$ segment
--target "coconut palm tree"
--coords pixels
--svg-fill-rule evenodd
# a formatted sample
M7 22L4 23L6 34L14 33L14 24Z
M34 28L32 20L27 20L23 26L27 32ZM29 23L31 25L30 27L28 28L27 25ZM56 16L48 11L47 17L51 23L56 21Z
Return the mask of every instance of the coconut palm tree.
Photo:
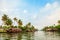
M30 22L26 25L29 27L31 27L31 23Z
M5 23L5 25L10 25L11 26L13 22L12 21L11 19L7 19Z
M18 26L22 26L23 24L21 20L19 18L18 22Z
M58 24L60 25L60 20L58 20Z
M9 17L5 14L2 16L2 21L6 21Z
M18 20L15 16L14 20L14 22L15 20L20 28L23 24L21 20L20 19Z
M4 25L12 25L12 21L5 13L2 17L2 22L3 20Z
M14 22L15 20L14 25L16 21L17 23L17 18L15 16L14 20ZM16 27L17 29L17 26Z
M17 18L15 16L14 21L17 21Z
M6 27L8 26L11 27L13 22L12 21L5 13L2 17L3 24L7 26Z
M5 13L2 17L3 24L5 24L7 19L8 19L8 17Z
M26 28L30 28L31 27L31 23L30 22L26 24Z

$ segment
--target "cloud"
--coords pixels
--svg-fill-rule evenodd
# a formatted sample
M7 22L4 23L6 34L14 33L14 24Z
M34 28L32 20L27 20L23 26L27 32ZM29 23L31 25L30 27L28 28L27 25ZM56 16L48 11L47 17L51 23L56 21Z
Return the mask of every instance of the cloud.
M49 15L46 16L47 21L50 21L50 24L52 24L56 22L56 21L60 19L60 4L59 6L58 2L54 2L54 3L50 5L50 9L47 10L46 13L48 12Z
M38 16L37 19L35 20L35 24L34 25L37 26L37 28L39 27L39 29L44 27L44 26L53 25L53 24L57 24L57 21L60 20L60 6L58 2L54 2L54 3L47 3L46 5L40 9L40 13L37 16ZM42 14L42 16L40 16ZM42 16L44 16L42 17Z
M50 24L55 24L57 20L59 20L60 19L60 6L58 2L54 2L53 4L49 4L47 3L49 5L45 6L45 8L43 10L45 10L45 13L50 14L45 17L46 20L46 22L45 22L47 25L50 25ZM47 9L47 10L46 9ZM44 12L44 11L43 12Z
M41 12L46 12L54 9L59 7L59 3L57 2L53 2L55 3L50 4L52 3L47 3L45 6L41 8L40 12L43 13Z
M26 10L24 10L23 13L28 13L28 11Z
M51 24L53 21L53 23L59 20L60 20L60 7L59 7L55 9L50 12L51 13L48 17L47 15L47 19L51 21Z
M60 6L58 2L50 3L49 2L47 4L45 4L45 6L42 7L42 8L40 8L40 10L38 11L38 9L35 9L35 6L31 6L31 5L29 6L29 5L27 5L28 3L26 3L19 0L10 0L10 1L9 0L0 0L0 16L2 16L3 13L6 13L8 16L12 18L12 17L16 17L22 19L25 23L29 21L31 21L33 25L35 25L36 26L36 28L39 28L39 29L42 28L42 26L49 25L56 23L56 21L60 19ZM26 9L28 9L27 11ZM26 15L25 13L27 13ZM32 7L34 7L32 8ZM25 21L27 21L25 22ZM38 6L37 6L38 7ZM25 7L26 7L26 8ZM30 8L30 9L29 9ZM1 17L0 17L1 18Z
M32 14L31 17L31 19L35 20L36 18L37 20L37 14Z

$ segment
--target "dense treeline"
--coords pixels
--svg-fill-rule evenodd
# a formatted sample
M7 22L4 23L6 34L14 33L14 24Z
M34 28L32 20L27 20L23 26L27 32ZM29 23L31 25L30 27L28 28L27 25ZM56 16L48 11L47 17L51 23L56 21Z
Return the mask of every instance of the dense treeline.
M17 25L13 25L13 22L11 18L7 17L9 16L5 14L3 15L1 20L3 21L3 25L0 26L0 32L23 32L21 31L28 32L33 32L37 30L38 29L34 29L36 28L29 22L24 26L22 20L21 19L17 19L16 17L12 19L18 24Z
M59 19L57 23L59 24L55 25L55 24L51 26L46 26L41 30L48 31L60 31L60 21Z

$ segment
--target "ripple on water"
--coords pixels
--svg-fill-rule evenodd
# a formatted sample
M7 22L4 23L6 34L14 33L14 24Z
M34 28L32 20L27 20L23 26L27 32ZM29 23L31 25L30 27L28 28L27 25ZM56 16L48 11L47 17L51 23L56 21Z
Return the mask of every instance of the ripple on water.
M36 32L32 32L20 33L9 33L11 34L5 33L0 33L0 40L60 40L60 33L58 32L46 32L42 31L38 31Z

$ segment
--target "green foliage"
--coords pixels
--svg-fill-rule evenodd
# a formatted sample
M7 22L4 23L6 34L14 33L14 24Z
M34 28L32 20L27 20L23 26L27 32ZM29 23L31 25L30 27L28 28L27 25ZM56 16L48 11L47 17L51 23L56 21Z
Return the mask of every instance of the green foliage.
M25 25L27 26L23 26L23 24L22 20L18 19L15 17L14 20L15 21L17 22L18 26L14 26L13 24L13 20L12 22L11 18L7 17L9 16L5 14L2 16L2 19L4 26L1 26L0 28L3 30L0 30L0 32L6 32L7 29L14 28L19 28L23 30L21 31L30 31L35 30L34 26L33 25L32 26L30 22Z
M5 23L7 25L12 25L12 23L13 23L11 19L7 19Z
M59 31L60 29L60 20L58 20L58 25L55 25L55 24L52 26L48 26L43 28L44 32L46 29L50 29Z
M12 21L5 13L2 17L2 20L5 25L12 25Z
M42 30L46 31L44 30L48 29L48 26L45 26Z
M18 26L18 28L21 28L23 26Z
M14 21L17 21L17 18L15 16Z
M3 29L8 29L12 27L9 26L3 26Z
M18 20L18 25L21 26L23 25L21 20Z
M15 16L14 21L16 21L18 25L18 26L22 26L23 24L21 20L20 19L18 20Z
M21 27L21 28L24 32L26 29L26 27Z
M2 16L2 21L6 21L9 17L5 14Z
M60 20L58 20L58 24L60 24Z
M14 28L17 28L17 26L14 26Z
M27 28L27 29L31 27L31 23L29 23L31 22L27 23L25 27Z
M22 30L26 30L26 27L22 27Z
M33 25L32 25L31 29L33 29L31 30L35 29Z
M60 25L58 25L54 27L56 27L56 28L60 29Z
M30 21L27 25L30 26L31 26L31 25Z

